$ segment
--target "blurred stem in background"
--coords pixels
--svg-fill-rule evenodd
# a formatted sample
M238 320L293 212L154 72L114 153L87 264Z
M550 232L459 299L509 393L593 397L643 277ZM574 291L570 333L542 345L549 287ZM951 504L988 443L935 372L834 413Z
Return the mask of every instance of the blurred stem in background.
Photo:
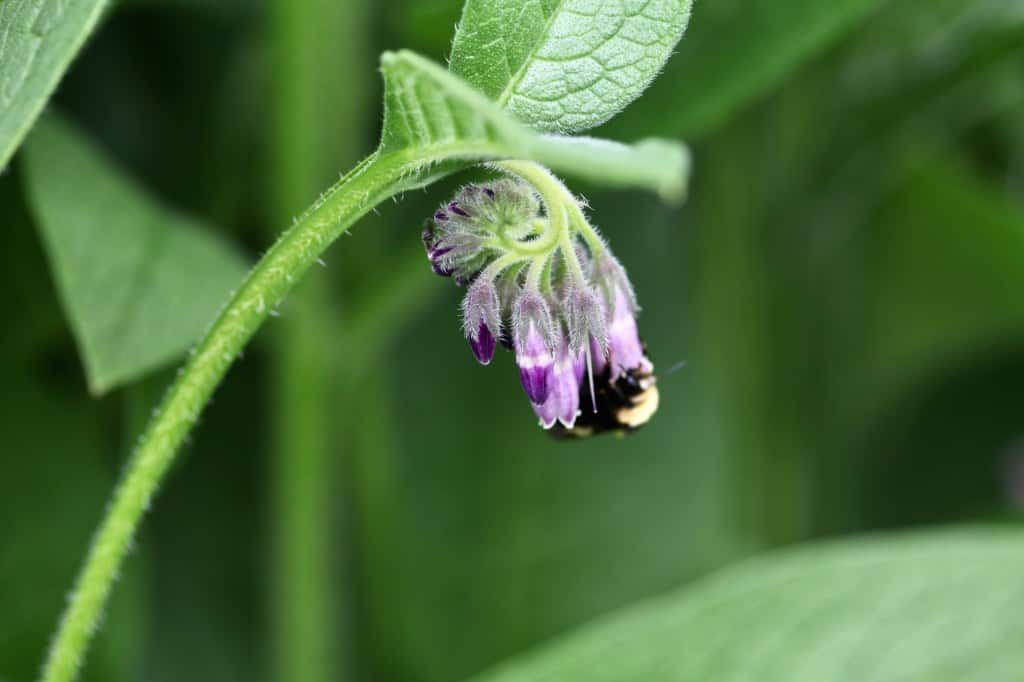
M351 545L358 557L352 582L358 591L359 632L353 639L360 648L353 664L357 672L352 678L360 680L408 678L398 662L405 657L395 654L401 643L401 594L405 585L400 574L396 542L401 536L400 508L395 483L398 479L398 445L393 427L394 399L390 382L373 375L351 378L350 385L360 400L351 402L350 416L360 425L346 442L352 450L345 469L348 479L346 489L353 512ZM377 358L371 353L371 361Z
M813 476L809 448L799 441L800 429L791 425L789 409L779 404L779 396L790 393L783 363L791 356L779 348L778 318L772 303L785 289L784 276L771 270L772 261L765 256L782 238L780 225L760 223L772 190L749 164L750 150L759 149L769 164L780 162L775 141L766 147L757 128L740 122L715 141L714 153L702 156L699 196L705 215L714 215L714 223L704 226L699 243L698 356L706 359L713 400L725 426L723 450L731 465L735 500L734 523L749 550L799 541L810 534L814 494Z
M323 682L345 678L342 624L336 605L346 582L340 572L341 563L334 555L339 486L337 479L339 451L335 425L343 416L337 405L338 386L335 357L345 352L335 334L341 312L330 274L320 273L311 277L289 297L286 320L275 329L270 412L272 421L271 486L273 516L272 635L273 679L291 682ZM270 4L268 32L271 52L270 172L271 226L287 225L320 189L336 179L338 169L348 167L362 150L364 106L373 99L365 96L363 72L371 72L365 44L369 10L364 0L273 0Z

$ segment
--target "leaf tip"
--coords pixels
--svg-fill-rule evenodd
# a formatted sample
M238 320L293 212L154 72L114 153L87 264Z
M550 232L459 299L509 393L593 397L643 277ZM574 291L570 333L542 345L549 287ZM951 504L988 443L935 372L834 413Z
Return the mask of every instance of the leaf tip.
M112 382L104 379L87 369L85 374L87 390L90 397L94 399L98 399L104 397L112 387Z
M692 163L692 155L688 146L680 142L658 139L647 139L636 143L637 150L650 151L652 159L662 159L663 169L660 174L660 179L654 188L662 200L671 205L676 206L682 204L687 197Z

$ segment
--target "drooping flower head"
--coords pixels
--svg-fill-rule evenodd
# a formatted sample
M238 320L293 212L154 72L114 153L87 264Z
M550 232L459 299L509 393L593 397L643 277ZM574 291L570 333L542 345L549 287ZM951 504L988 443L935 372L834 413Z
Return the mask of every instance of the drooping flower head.
M423 241L434 272L468 287L462 305L463 329L476 360L489 365L499 342L513 351L523 389L543 427L563 435L581 436L604 431L628 432L644 424L658 406L653 367L640 340L636 322L638 308L633 288L621 264L585 219L578 203L567 191L553 198L548 185L543 208L536 187L520 179L508 178L489 183L464 186L453 199L438 209L423 230ZM554 204L563 194L566 204Z

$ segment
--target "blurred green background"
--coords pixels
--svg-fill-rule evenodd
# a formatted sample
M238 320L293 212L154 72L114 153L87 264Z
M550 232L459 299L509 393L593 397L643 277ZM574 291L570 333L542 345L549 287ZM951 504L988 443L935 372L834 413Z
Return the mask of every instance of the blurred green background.
M458 330L458 289L432 275L418 244L421 222L466 176L387 204L334 246L231 371L145 522L85 671L87 680L457 680L617 607L678 586L742 557L801 540L889 528L971 521L1017 522L1024 494L1024 4L1018 0L703 0L673 60L649 92L598 133L626 141L651 136L679 137L694 145L695 172L687 205L671 209L644 193L608 192L571 181L631 273L644 309L640 324L657 367L687 366L661 378L662 409L648 427L626 440L551 441L536 425L507 353L486 369L476 365ZM208 222L250 261L322 190L375 145L380 115L379 51L405 47L443 61L462 4L455 0L268 0L124 0L110 11L50 103L162 203ZM23 152L0 179L0 288L9 304L0 352L0 680L18 682L33 678L84 551L127 453L173 372L173 365L98 398L91 397L30 208Z

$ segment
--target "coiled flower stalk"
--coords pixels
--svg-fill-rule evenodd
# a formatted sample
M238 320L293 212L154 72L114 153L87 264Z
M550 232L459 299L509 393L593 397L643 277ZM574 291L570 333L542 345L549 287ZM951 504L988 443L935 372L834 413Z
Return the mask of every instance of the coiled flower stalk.
M639 308L626 271L584 215L581 203L549 171L531 162L511 161L494 165L507 176L488 183L466 185L428 220L423 232L424 245L434 272L468 288L462 303L463 330L477 361L489 365L499 343L514 351L523 388L542 426L557 435L584 436L607 431L626 433L644 425L657 410L658 396L652 365L639 336L636 318Z

